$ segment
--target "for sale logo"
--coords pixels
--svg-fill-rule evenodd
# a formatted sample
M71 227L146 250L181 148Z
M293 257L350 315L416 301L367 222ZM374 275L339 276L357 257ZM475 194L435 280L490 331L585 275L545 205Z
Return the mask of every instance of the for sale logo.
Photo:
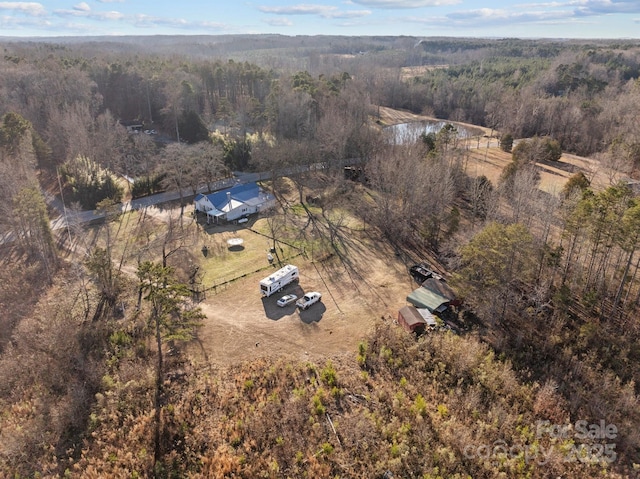
M539 465L544 465L550 460L555 450L560 449L563 455L563 462L578 462L590 464L612 463L617 459L616 444L612 441L617 438L618 432L617 427L602 420L598 423L590 423L584 420L580 420L573 424L553 424L549 421L538 421L536 425L536 436L538 440L534 445L509 445L500 439L492 444L467 445L463 452L465 457L469 459L493 460L497 463L501 463L507 458L523 457L527 464L535 463ZM551 443L545 447L538 442L545 437L552 439Z
M601 420L597 423L590 423L584 420L579 420L573 425L552 424L548 421L538 421L536 429L537 438L549 437L553 439L572 440L568 453L564 457L565 462L600 463L612 463L617 459L616 444L612 441L617 438L618 430L614 424L608 424L605 420Z

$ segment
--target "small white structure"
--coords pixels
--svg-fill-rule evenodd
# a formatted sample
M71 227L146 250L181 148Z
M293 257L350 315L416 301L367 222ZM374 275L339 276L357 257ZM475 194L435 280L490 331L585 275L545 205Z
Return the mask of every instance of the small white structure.
M267 297L276 292L280 291L287 285L299 279L299 271L297 267L293 265L287 265L260 281L260 290L262 295Z
M227 240L227 243L229 247L237 247L242 245L244 241L242 238L232 238Z
M217 223L222 220L231 221L262 211L275 206L275 197L261 190L257 183L246 183L248 184L237 185L231 188L206 195L202 194L197 195L194 199L195 210L207 214L207 222L213 222Z
M437 327L437 323L434 316L433 315L428 309L424 308L417 308L417 310L420 315L425 321L428 327L429 327L433 329Z

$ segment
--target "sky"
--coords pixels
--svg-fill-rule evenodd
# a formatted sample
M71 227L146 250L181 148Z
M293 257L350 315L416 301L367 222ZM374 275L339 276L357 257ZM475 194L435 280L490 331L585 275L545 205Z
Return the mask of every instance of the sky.
M640 38L640 0L558 0L554 1L472 0L312 0L305 1L279 0L89 0L82 1L56 0L38 2L0 1L0 37L30 37L120 35L205 35L273 33L291 36L302 35L325 35L370 36L375 35L431 37L435 36L503 38Z

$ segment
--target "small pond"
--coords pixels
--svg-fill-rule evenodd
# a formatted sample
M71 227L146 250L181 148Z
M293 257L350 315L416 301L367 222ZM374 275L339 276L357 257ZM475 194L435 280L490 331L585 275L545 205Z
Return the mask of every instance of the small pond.
M409 143L418 141L422 133L437 133L449 122L443 121L423 121L419 122L414 122L392 125L384 128L384 131L389 135L390 139L398 143ZM462 139L469 138L478 134L478 131L473 131L459 125L453 124L458 132L458 138Z

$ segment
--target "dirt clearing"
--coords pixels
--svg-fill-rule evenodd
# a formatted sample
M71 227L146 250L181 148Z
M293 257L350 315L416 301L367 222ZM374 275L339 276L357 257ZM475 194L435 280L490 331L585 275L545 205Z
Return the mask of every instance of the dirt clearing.
M245 260L237 263L236 279L208 291L200 305L207 317L198 331L198 338L190 346L190 352L196 361L222 366L262 357L289 357L301 359L346 353L355 354L359 342L379 321L392 321L397 315L397 310L406 304L406 296L417 286L409 276L407 266L397 257L393 248L375 235L375 230L350 217L334 227L333 247L328 243L321 247L327 215L314 211L314 222L309 222L304 214L288 215L286 232L289 241L303 246L286 250L278 241L276 250L284 256L270 264L266 257L270 242L263 231L268 220L263 218L242 227L233 226L234 232L211 229L208 244L222 244L230 234L244 239L243 250L219 252L221 261L235 262L233 255L244 256ZM300 270L300 282L285 287L282 291L265 298L261 297L259 281L287 263L295 264ZM281 308L275 303L283 294L292 293L300 296L311 291L321 292L322 300L303 312L292 304ZM218 260L210 258L201 263Z
M540 174L540 189L551 194L559 194L570 177L579 172L583 172L590 180L595 190L604 189L615 181L619 176L612 177L611 173L600 167L598 161L564 153L558 162L548 163L536 163ZM468 160L466 166L466 173L473 177L484 175L496 186L504 168L512 161L512 155L499 149L495 146L487 148L469 148L468 153Z
M591 182L594 189L599 190L611 185L620 179L620 175L606 169L597 161L592 159L564 153L559 161L555 163L537 163L541 176L540 189L551 194L559 194L567 180L574 174L581 171ZM511 153L504 152L499 147L498 133L489 129L463 123L450 122L454 125L458 124L466 128L470 131L480 131L479 135L462 141L462 147L468 151L466 173L473 177L484 175L495 185L498 181L501 173L504 168L512 159ZM379 107L380 121L385 125L425 121L443 121L429 116L419 115L404 111L383 107Z

